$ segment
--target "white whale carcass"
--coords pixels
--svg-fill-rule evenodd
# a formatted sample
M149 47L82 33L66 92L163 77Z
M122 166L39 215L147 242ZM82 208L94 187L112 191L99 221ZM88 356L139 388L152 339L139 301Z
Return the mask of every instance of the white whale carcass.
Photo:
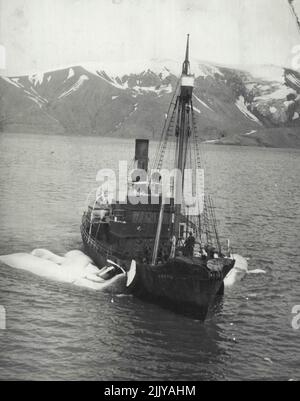
M263 270L258 269L254 270L248 270L248 263L247 259L242 256L237 254L234 254L230 257L235 260L235 264L233 268L228 274L224 280L224 282L225 288L229 288L233 286L237 283L241 281L246 275L251 274L263 274L267 273Z
M17 253L8 255L0 256L0 262L17 269L24 270L45 278L61 282L68 283L95 290L110 291L117 293L126 293L126 281L131 278L120 268L113 271L114 268L119 267L113 262L108 260L108 265L100 270L95 266L90 258L82 252L78 250L71 251L62 256L57 255L45 249L36 249L30 253ZM234 267L229 273L224 281L225 288L233 287L237 283L241 281L247 274L254 274L265 273L265 270L248 270L248 263L246 259L240 255L235 254L231 256L235 261Z
M17 253L9 255L0 256L0 262L17 269L24 270L45 278L61 282L74 284L74 285L88 288L96 290L107 290L122 293L126 288L126 273L123 271L107 273L113 266L108 266L101 270L97 268L89 257L79 250L74 250L67 253L63 256L59 256L45 249L37 249L29 253Z

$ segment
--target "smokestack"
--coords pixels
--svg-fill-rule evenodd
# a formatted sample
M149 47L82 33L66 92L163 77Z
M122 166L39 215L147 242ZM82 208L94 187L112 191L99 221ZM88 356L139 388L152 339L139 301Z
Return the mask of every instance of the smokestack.
M145 170L146 172L148 171L149 153L149 140L140 139L136 139L135 146L135 160L137 163L137 168L140 169Z

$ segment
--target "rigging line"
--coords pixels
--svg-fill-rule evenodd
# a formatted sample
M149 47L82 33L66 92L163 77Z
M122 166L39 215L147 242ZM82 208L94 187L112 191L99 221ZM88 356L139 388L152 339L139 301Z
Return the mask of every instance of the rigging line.
M173 111L170 118L169 117L169 121L165 134L164 139L162 143L159 156L157 160L157 165L156 167L159 171L162 167L165 159L165 153L168 146L169 140L173 133L174 134L176 117L178 113L178 96L174 105Z
M189 161L190 165L189 168L190 168L192 172L191 177L191 183L192 196L193 198L195 194L196 199L197 197L197 192L196 179L197 177L196 172L193 168L193 156L194 148L192 145L192 141L193 131L191 128L190 134L191 132L189 143Z
M209 195L210 208L212 219L213 227L215 234L216 240L218 247L218 248L220 255L222 251L221 246L219 235L217 229L217 224L216 217L214 209L215 208L212 197L210 196Z
M211 245L211 241L210 232L208 216L207 201L207 196L205 196L204 199L204 203L203 220L204 224L203 229L203 231L206 237L206 240L207 244Z
M200 168L204 168L205 165L203 153L201 145L199 142L199 135L197 127L196 119L193 108L192 109L192 120L195 139L195 145L197 152L197 160L199 167Z
M214 229L211 214L211 209L209 199L210 195L208 195L206 200L207 202L207 220L209 236L210 239L210 243L213 247L215 244L215 242L213 236L214 232L213 231Z
M128 169L126 170L128 170L127 173L129 177L129 172L131 172L134 168L135 162L135 158L133 157L130 161L128 165Z
M178 78L176 85L175 90L173 94L172 99L169 105L169 107L167 113L167 117L165 120L163 128L161 135L160 141L157 148L154 161L152 165L152 168L153 170L158 162L159 155L160 155L163 144L163 141L167 133L167 129L169 124L169 120L170 112L173 105L175 110L176 106L176 101L174 105L174 100L177 96L178 87L179 87L180 80ZM172 117L174 113L174 109L171 115L171 117Z
M191 137L188 141L186 152L187 153L186 158L186 168L192 170L191 183L191 192L192 190L191 196L193 196L193 179L192 160L192 146ZM188 205L186 205L186 227L186 231L188 234L191 224L192 220L190 214L190 206ZM184 193L186 192L184 191L183 191Z
M202 227L201 220L200 203L200 199L197 198L198 215L195 220L196 221L195 224L197 228L198 234L201 243L202 239ZM192 125L192 140L194 145L193 148L193 155L194 159L196 162L198 168L198 164L197 160L198 156L197 154L196 143L195 130L193 124ZM195 181L195 187L196 197L200 195L197 192L197 176L196 174ZM199 160L199 165L201 168L201 164ZM192 117L193 119L193 114Z
M170 112L171 108L169 108L167 116L165 119L164 126L162 132L160 141L157 148L154 160L152 167L152 169L157 169L157 166L159 162L165 146L167 141L168 134L169 128L174 112L176 106L174 106L174 108L171 114L171 117L169 117ZM173 106L173 103L170 104Z
M193 140L195 145L193 146L194 154L194 160L198 161L197 160L198 158L196 141L197 141L196 137L195 136L195 131L193 128ZM197 205L199 210L198 212L199 214L198 220L199 226L200 236L201 238L201 220L200 203L200 199L197 199L198 203ZM201 194L197 193L197 184L198 186L197 177L197 173L196 171L195 183L195 187L196 197L200 195ZM197 163L197 168L201 169L201 164L200 159Z
M201 169L201 156L198 142L197 141L196 131L196 127L194 124L194 116L192 112L192 137L194 144L193 151L194 149L194 160L196 161L197 167L197 168Z
M192 156L193 151L192 146L192 135L191 136L190 134L189 147L189 168L193 169L191 168L193 167L192 163L192 159L193 161ZM192 130L190 130L190 133L192 134Z
M196 119L195 114L193 111L194 128L195 126L196 138L197 146L199 154L200 161L200 165L201 165L204 170L205 168L205 164L206 166L205 159L202 145L202 141L200 141L199 133L198 131Z
M191 101L191 112L192 116L191 127L191 131L192 135L191 135L193 143L194 143L194 158L196 162L197 168L199 163L197 155L197 148L196 139L194 123L193 108L193 104Z
M200 243L202 243L202 224L201 219L200 204L200 200L198 200L198 205L199 213L197 217L198 217L198 221L196 221L196 224L198 228L198 232Z

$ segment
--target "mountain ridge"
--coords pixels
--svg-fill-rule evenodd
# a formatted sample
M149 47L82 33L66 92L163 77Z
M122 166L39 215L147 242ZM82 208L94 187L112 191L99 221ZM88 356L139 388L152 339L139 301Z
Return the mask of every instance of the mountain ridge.
M143 68L141 72L116 74L116 70L103 69L103 64L90 63L26 76L0 77L0 132L35 132L63 134L158 138L160 134L178 77L174 72L175 64L180 69L179 63L168 64L162 62L156 64L154 69L136 65L135 69ZM300 74L296 71L274 66L269 67L263 66L252 72L200 62L195 69L194 110L198 123L200 136L203 141L212 141L216 143L251 144L262 146L272 146L272 130L276 132L274 146L281 147L277 132L282 132L282 146L300 146L298 133L300 126Z

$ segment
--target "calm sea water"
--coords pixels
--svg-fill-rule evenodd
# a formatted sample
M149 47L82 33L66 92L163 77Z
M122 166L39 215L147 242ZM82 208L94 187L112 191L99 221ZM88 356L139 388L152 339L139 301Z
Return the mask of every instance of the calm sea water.
M155 379L173 380L188 379L195 380L300 379L300 332L292 328L292 306L300 305L299 276L300 254L299 247L300 211L300 151L241 147L206 146L206 185L215 196L220 229L224 240L229 237L235 252L249 258L249 269L265 269L266 275L249 275L233 289L229 290L214 316L204 324L177 315L133 298L95 292L43 279L24 271L15 270L0 264L0 302L7 310L7 329L0 331L0 379L140 380ZM60 254L81 247L79 228L82 211L89 191L94 187L97 169L110 166L114 167L118 159L131 159L134 151L133 141L107 139L29 135L0 134L0 253L29 252L36 247L43 247Z

